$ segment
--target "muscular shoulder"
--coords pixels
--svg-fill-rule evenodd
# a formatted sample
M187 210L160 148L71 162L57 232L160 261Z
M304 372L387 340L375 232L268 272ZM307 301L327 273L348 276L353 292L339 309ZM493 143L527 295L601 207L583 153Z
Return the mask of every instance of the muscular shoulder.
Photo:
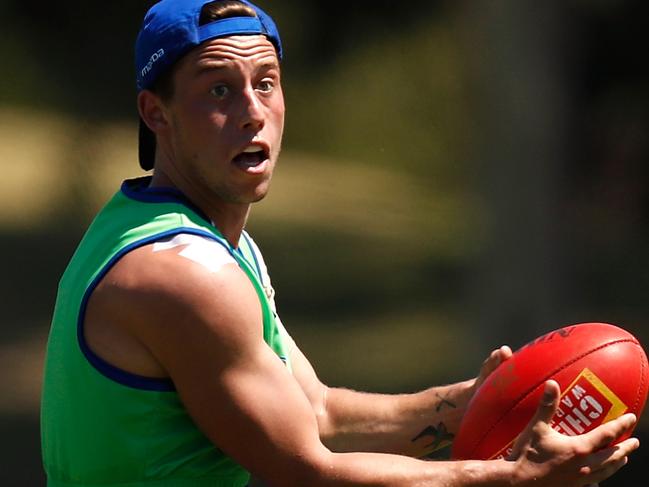
M198 236L182 234L170 240L158 242L130 252L110 271L105 280L106 288L116 291L124 302L135 306L136 309L147 313L171 312L173 308L189 308L194 313L200 313L202 309L213 309L215 305L220 305L238 302L234 297L255 294L251 284L227 249L218 242Z
M119 343L132 340L143 345L143 349L151 354L166 372L181 362L184 350L195 349L203 343L216 341L222 351L242 347L241 340L262 334L260 306L253 287L226 248L217 242L190 235L179 235L170 240L154 243L129 252L110 270L94 292L89 304L87 333L107 331L115 335Z
M111 291L123 293L123 297L143 298L149 295L165 295L168 299L175 295L180 300L192 287L231 279L239 273L236 262L227 249L219 243L200 236L185 234L181 234L169 239L144 246L130 252L120 259L98 286L98 291Z

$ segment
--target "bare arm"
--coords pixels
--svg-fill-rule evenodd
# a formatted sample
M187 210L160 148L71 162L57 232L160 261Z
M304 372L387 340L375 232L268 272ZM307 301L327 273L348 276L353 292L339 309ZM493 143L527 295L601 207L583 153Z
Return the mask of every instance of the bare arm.
M341 388L329 388L320 382L313 368L296 346L291 354L296 378L309 398L316 412L322 440L333 451L368 451L393 453L420 458L426 457L450 443L457 431L468 402L477 388L500 363L512 355L508 346L493 351L483 364L479 376L475 379L450 385L434 387L418 393L393 395L363 393Z
M321 443L315 414L303 390L281 361L263 340L261 312L257 296L247 278L238 267L229 264L215 274L170 252L155 254L142 249L126 256L110 273L95 300L95 304L110 303L101 310L115 314L111 323L121 327L143 344L173 381L188 412L200 428L220 449L270 485L291 486L348 486L472 485L473 479L479 479L479 485L491 485L506 474L511 465L507 462L491 462L482 466L478 475L474 462L463 463L431 464L401 456L370 453L333 453Z
M305 391L263 340L260 309L256 294L244 274L235 265L226 266L217 273L211 273L176 256L154 257L143 249L125 257L114 269L97 299L111 303L111 322L142 343L173 381L189 414L211 441L244 467L269 484L283 487L300 486L355 486L504 487L511 486L515 467L520 470L518 485L540 487L585 485L582 480L595 479L591 473L578 472L573 448L576 444L585 451L586 447L574 439L555 448L549 458L555 462L549 471L545 460L539 470L530 470L533 461L521 454L521 461L459 462L426 462L398 455L375 453L334 453L321 443L317 416L308 397L311 392ZM622 458L633 449L633 445L626 445L613 455L591 460L594 466L611 470L619 467ZM564 483L543 483L543 475L554 474L562 468ZM625 425L619 421L607 424L611 434L621 432ZM542 436L548 445L555 447L547 438L552 432L543 431ZM532 484L530 475L535 475L542 481Z

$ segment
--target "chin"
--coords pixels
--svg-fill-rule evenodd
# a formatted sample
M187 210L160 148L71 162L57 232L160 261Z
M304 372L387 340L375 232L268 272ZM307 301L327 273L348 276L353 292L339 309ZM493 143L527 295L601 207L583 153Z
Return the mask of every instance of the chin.
M244 204L253 204L258 202L264 199L268 193L269 189L269 185L266 183L262 185L255 188L249 192L241 193L237 195L233 195L229 198L224 199L228 200L233 203Z
M268 193L268 188L267 188L262 191L255 193L252 198L250 202L251 203L256 203L264 199Z
M260 201L264 199L268 193L270 189L270 177L264 181L255 188L252 196L251 203L255 203Z

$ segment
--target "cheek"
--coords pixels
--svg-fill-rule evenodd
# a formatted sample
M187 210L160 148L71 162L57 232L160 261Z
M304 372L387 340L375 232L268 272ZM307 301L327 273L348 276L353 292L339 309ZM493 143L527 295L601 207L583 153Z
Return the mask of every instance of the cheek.
M273 104L275 105L271 107L271 116L273 120L274 125L276 126L280 136L283 131L285 112L285 108L283 98L280 97L277 103Z
M274 122L280 135L281 133L282 135L284 124L284 112L283 112L275 114Z
M204 125L210 123L217 114L211 105L202 97L188 95L178 103L178 109L186 123L202 124Z
M184 130L188 137L198 142L203 141L212 140L217 136L222 133L227 126L227 117L221 113L211 111L203 104L197 104L187 108L183 114Z

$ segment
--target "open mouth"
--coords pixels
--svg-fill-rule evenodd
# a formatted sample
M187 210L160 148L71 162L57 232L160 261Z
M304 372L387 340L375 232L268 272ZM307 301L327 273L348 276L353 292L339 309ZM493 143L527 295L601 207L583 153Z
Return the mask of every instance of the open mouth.
M233 158L232 162L239 167L244 170L257 167L258 166L268 159L268 155L265 149L258 145L250 145L242 152Z

